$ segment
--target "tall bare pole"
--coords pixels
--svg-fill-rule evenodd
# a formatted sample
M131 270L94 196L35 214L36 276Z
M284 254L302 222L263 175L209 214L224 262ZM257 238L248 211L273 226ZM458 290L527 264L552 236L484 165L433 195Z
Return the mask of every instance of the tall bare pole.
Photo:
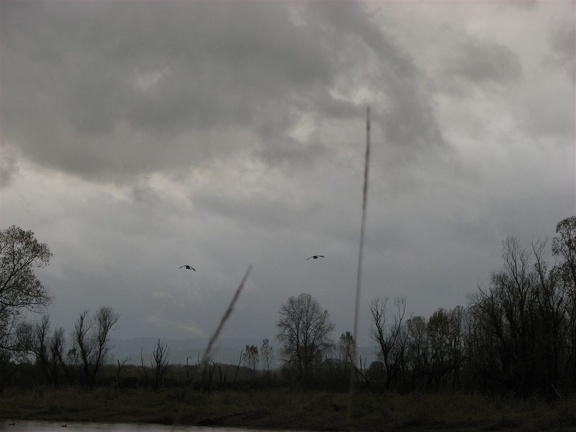
M212 347L219 335L224 326L225 323L230 316L233 310L235 304L244 286L252 268L252 265L250 264L240 284L236 290L234 295L229 306L222 317L220 322L217 328L214 333L211 337L202 358L202 364L206 364L210 359Z
M361 287L362 266L367 208L368 185L369 175L370 147L370 108L368 105L366 112L366 143L365 162L364 177L361 226L356 285L356 291L353 334L354 351L352 360L354 364L351 365L350 374L349 399L348 408L348 425L351 426L351 420L354 389L354 375L353 373L357 359L357 342L358 332L359 310Z
M244 287L253 266L250 264L233 297L227 309L222 317L218 326L209 341L206 349L202 357L202 364L204 368L206 368L211 356L212 348L213 344L215 343L227 320L229 318L233 311L234 306L240 295ZM183 397L179 410L173 418L173 425L170 430L171 432L176 430L176 425L180 423L179 420L184 412L186 404L184 401L188 399L187 397ZM192 387L191 380L188 386L186 392L191 391ZM188 357L187 359L187 365L188 363Z
M366 220L369 171L370 149L370 106L367 107L366 130L366 148L365 159L364 180L363 191L362 214L360 240L358 261L357 274L356 292L353 335L355 344L357 340L358 330L359 304L360 300L363 253Z

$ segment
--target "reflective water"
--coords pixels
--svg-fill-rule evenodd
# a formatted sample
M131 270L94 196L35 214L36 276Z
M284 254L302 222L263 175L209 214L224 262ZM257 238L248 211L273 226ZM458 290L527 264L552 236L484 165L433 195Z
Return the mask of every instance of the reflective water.
M191 426L170 426L143 424L127 423L103 423L81 422L69 422L65 424L61 423L41 421L0 420L0 431L29 432L62 432L70 430L74 431L93 432L111 431L114 432L182 432L249 432L245 429L219 428Z

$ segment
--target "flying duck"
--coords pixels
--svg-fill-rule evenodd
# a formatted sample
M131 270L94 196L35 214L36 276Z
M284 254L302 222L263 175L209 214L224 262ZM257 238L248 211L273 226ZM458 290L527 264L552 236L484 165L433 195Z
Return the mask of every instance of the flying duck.
M188 270L191 270L196 271L195 268L194 268L189 265L183 265L178 268L184 268Z
M307 260L314 259L314 260L320 258L326 258L322 255L314 255L308 258L307 259Z

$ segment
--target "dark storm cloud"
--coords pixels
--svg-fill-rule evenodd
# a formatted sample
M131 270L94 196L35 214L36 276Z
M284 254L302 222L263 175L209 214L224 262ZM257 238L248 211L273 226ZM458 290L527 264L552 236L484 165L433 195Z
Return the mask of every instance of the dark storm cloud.
M247 148L268 163L308 164L323 153L321 144L290 140L284 135L308 112L335 119L363 115L363 108L349 98L362 87L387 100L387 115L382 123L392 143L408 144L420 141L442 141L417 67L388 34L375 25L356 2L306 3L302 22L293 21L289 3L233 2L34 2L25 0L2 2L2 86L1 114L3 138L35 162L94 180L119 180L143 173L199 166L222 154L230 155ZM237 140L237 130L252 134L252 139ZM410 127L398 127L398 120L410 118ZM332 91L345 91L347 98L335 98ZM206 139L218 131L218 141Z
M14 175L18 172L18 168L17 159L15 152L9 149L5 148L0 148L0 189L7 187L10 183Z
M235 224L253 232L268 229L272 230L293 229L295 225L294 221L298 219L303 220L310 216L310 208L300 209L289 206L287 202L278 198L272 198L266 201L253 199L238 198L227 196L223 197L212 194L203 194L195 199L195 205L212 215L231 221Z
M387 142L399 145L409 149L431 150L447 146L436 120L431 101L431 96L427 90L414 88L414 82L398 79L394 84L387 87L388 93L392 102L392 106L381 114L375 111L375 118L380 119ZM407 152L404 156L410 156Z
M354 1L346 2L311 2L310 7L313 17L317 17L331 24L332 36L339 43L346 42L347 38L351 37L361 40L368 47L399 76L410 77L415 75L416 70L410 57L395 43L394 39L379 26L370 20L370 14Z
M538 85L531 86L525 90L521 96L522 101L518 117L524 127L532 136L567 144L569 149L573 149L576 136L576 129L574 123L576 116L576 100L572 97L566 97L574 94L574 85L576 81L576 29L574 20L563 17L549 21L548 25L546 42L548 43L538 62L546 70L552 74L549 76L541 75ZM546 98L554 102L545 104ZM571 10L574 14L574 4Z
M311 7L315 14L331 24L336 33L331 36L342 45L353 44L357 41L363 41L356 47L365 50L367 59L373 59L376 68L371 68L371 63L365 60L359 60L356 67L363 68L362 81L358 87L367 87L373 98L372 102L385 108L373 110L373 122L380 124L387 143L409 149L405 155L409 160L411 151L417 151L436 149L447 145L438 126L433 110L431 89L427 85L426 79L416 62L402 47L386 29L372 22L369 13L354 2L312 2Z
M552 27L549 35L551 46L551 53L552 63L565 69L572 82L576 81L576 26L573 19L568 22L556 22L552 23Z
M572 23L562 24L552 28L552 48L559 56L567 61L574 61L576 53L576 29Z
M312 163L326 154L327 150L326 146L319 143L312 143L308 144L289 138L277 139L276 142L272 141L258 152L257 156L269 165L282 166L286 166L289 168L306 166L309 167Z
M515 53L509 47L495 43L469 39L458 46L451 61L447 67L448 71L470 82L480 85L489 83L502 84L507 84L521 78L522 74L522 67L520 62Z
M22 149L27 156L42 164L94 177L119 171L139 172L165 168L158 163L157 153L180 145L178 138L186 134L193 136L199 130L238 126L259 129L271 121L278 125L277 135L283 133L291 120L285 115L293 99L314 99L316 94L331 102L325 89L339 72L331 70L330 53L323 48L309 28L299 28L292 24L283 5L243 3L210 4L203 2L162 3L158 2L2 2L2 79L4 90L2 97L2 117L4 138Z

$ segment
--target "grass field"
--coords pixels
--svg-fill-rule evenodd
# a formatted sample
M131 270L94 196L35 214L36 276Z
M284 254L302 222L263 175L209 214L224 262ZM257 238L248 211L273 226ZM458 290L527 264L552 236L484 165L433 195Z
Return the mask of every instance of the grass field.
M347 393L332 393L317 391L270 390L201 392L184 389L170 389L159 392L147 390L129 390L118 392L114 390L98 389L90 392L77 389L56 390L38 389L33 391L6 390L0 397L0 416L4 418L33 420L131 422L202 425L263 429L388 431L392 430L415 431L438 430L465 431L576 431L576 400L549 403L537 400L523 401L505 398L455 394L415 395L386 395L370 393L359 393L354 396L351 410L348 409L349 397Z

